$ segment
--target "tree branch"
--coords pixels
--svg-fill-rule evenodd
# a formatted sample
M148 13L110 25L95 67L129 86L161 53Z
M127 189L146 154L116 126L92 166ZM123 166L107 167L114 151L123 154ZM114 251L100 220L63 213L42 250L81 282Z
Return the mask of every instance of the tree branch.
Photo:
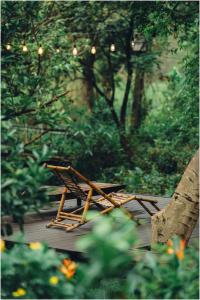
M112 94L110 100L113 104L114 103L115 93L115 83L114 78L113 65L112 65L110 52L106 53L106 52L103 48L102 50L103 52L106 58L107 58L109 70L110 76L111 86Z
M27 114L36 112L37 111L39 110L35 108L31 108L29 109L24 109L18 112L9 114L10 115L5 116L2 120L4 121L15 118L15 117L19 117L19 116ZM40 109L44 109L49 106L53 103L57 101L63 96L64 96L69 93L69 91L65 91L65 92L57 96L54 96L51 100L47 102L42 105L41 105Z
M30 141L24 144L24 147L28 146L41 138L41 137L49 132L49 130L47 130L43 132L34 138Z
M122 125L125 131L125 129L126 113L128 101L128 98L131 85L132 77L133 69L132 71L131 56L131 50L130 45L132 37L133 25L133 16L130 21L129 28L129 30L127 34L126 45L126 62L127 74L127 79L125 91L122 103L120 115L120 120Z
M113 103L106 95L98 86L96 82L96 80L94 74L94 72L92 78L93 85L98 93L106 100L106 104L107 103L111 113L114 121L118 129L120 129L120 123L116 112L114 108Z

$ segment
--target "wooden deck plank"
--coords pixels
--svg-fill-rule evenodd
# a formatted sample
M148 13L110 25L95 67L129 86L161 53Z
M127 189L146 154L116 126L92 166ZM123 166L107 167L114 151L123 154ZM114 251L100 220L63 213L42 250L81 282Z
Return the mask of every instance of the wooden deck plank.
M25 236L25 241L28 243L35 241L46 242L48 246L56 249L59 251L70 251L79 252L76 246L76 241L82 236L90 232L93 226L94 222L90 222L78 228L71 232L65 232L64 230L56 228L46 228L46 225L52 217L52 215L55 216L56 212L56 208L57 204L54 202L56 205L52 209L41 210L40 215L32 214L28 215L25 220L24 230ZM145 224L140 225L137 229L139 240L138 248L145 247L149 247L151 239L151 220L149 215L142 208L137 201L133 200L125 205L124 206L130 210L133 215L145 221ZM164 208L169 202L171 198L144 195L140 195L136 194L138 196L147 197L151 197L151 199L158 199L158 205L160 209ZM17 224L13 224L14 234L11 236L7 236L4 240L11 241L16 241L19 233L19 229ZM198 225L194 229L191 240L198 238ZM67 201L68 208L73 206L77 203L73 199Z

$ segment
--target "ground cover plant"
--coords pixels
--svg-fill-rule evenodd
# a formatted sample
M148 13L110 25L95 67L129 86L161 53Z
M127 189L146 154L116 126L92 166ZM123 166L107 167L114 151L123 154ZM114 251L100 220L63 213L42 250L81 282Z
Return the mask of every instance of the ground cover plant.
M6 249L4 243L1 244L2 258L2 299L8 299L96 299L198 299L198 265L199 259L198 257L197 244L185 249L185 242L177 237L168 241L167 245L162 245L158 246L154 249L154 253L148 252L136 252L134 249L137 244L138 239L134 223L125 215L119 210L117 210L109 216L99 218L96 223L91 233L79 240L78 245L79 249L86 251L88 260L86 263L74 262L62 254L58 255L54 250L50 250L47 246L37 242L26 245L16 245L10 250Z

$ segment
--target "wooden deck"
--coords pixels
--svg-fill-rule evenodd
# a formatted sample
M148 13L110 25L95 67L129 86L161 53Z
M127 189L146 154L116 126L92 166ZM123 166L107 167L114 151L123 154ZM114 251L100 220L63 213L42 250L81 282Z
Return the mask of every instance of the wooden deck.
M73 254L79 253L79 250L76 246L76 241L82 236L86 234L91 231L94 221L86 224L78 228L71 232L66 232L61 229L50 228L46 228L46 225L53 216L55 216L58 203L54 202L54 206L50 209L49 207L45 209L41 210L40 214L29 214L25 219L24 231L25 237L25 243L28 243L36 241L45 242L47 243L49 247L53 248L61 252L67 252ZM138 226L138 231L139 241L138 248L147 248L147 250L150 245L151 237L151 229L150 216L143 209L138 203L137 201L133 200L125 205L131 212L134 216L145 221L145 224ZM136 195L149 198L158 200L158 205L160 209L165 207L169 202L171 198L163 197L152 196L142 195L136 194ZM5 240L11 242L17 242L17 236L19 233L19 229L17 224L13 224L14 234L6 237ZM68 209L74 208L76 205L76 201L72 199L67 201L67 205ZM199 237L198 230L198 225L197 225L192 235L191 241Z

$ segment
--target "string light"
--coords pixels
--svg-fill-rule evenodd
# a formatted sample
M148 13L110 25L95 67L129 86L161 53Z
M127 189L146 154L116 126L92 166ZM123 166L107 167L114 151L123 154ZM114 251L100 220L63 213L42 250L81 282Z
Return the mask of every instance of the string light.
M94 56L96 53L96 47L94 46L92 46L91 51L91 52Z
M8 44L7 43L6 48L9 52L10 51L12 47L10 46L12 45Z
M25 42L22 42L21 48L22 46L22 51L25 53L27 53L29 50ZM73 57L78 55L78 50L75 43L72 50ZM44 49L40 43L38 50L38 55L42 56L44 53ZM110 45L110 50L111 52L115 52L116 50L116 46L114 42L113 41ZM90 50L91 54L95 55L97 51L96 47L93 43L93 45ZM134 50L136 43L134 37L133 37L131 42L131 46L133 50ZM12 45L9 43L5 45L6 50L9 51L12 49ZM55 46L55 51L56 53L60 53L61 52L61 48L57 46L56 48Z
M114 52L115 50L115 44L113 44L115 43L111 44L110 49L111 52Z
M24 44L23 43L22 50L22 51L26 53L27 51L28 53L28 49L26 45Z
M42 56L44 52L44 51L41 45L40 46L38 50L38 55Z
M75 44L72 52L72 53L75 57L76 56L78 55L78 51L76 47L76 46Z

